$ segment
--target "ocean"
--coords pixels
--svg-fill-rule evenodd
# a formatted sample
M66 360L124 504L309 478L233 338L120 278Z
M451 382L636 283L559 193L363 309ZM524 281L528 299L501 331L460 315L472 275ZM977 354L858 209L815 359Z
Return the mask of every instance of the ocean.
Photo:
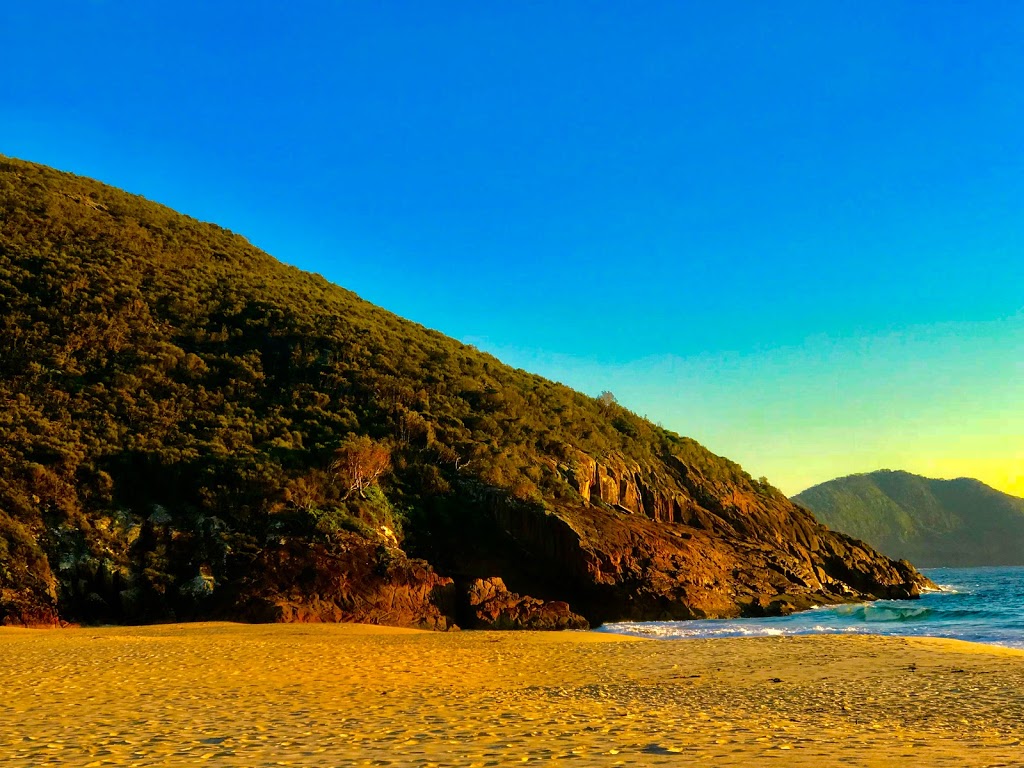
M981 567L920 569L942 590L927 593L917 600L890 600L868 603L821 607L784 617L652 622L621 622L605 624L598 631L669 640L756 636L855 633L884 635L941 637L1024 649L1024 567Z

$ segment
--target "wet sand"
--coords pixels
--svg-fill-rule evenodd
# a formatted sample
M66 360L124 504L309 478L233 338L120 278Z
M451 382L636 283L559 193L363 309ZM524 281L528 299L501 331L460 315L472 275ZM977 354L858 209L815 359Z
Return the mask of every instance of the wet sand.
M0 766L395 766L589 765L986 766L1024 764L1024 653L951 641L847 636L661 642L589 633L430 633L351 625L267 625L200 624L60 630L0 630Z

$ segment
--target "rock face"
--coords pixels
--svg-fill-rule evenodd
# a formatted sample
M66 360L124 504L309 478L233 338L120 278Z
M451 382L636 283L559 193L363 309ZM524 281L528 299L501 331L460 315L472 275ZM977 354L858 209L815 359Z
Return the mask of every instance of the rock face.
M667 487L645 482L639 469L618 458L606 463L578 454L561 469L575 479L584 501L541 507L493 497L483 501L494 530L465 519L446 533L445 544L430 555L446 572L469 578L486 569L503 577L510 587L545 599L566 601L592 624L621 619L659 620L784 614L822 604L917 597L930 582L905 561L892 561L849 536L831 531L773 489L767 490L748 478L720 484L706 478L700 468L677 457L668 462L676 483Z
M839 478L813 487L795 496L794 501L812 511L817 518L830 527L860 538L892 557L906 558L923 567L1024 565L1024 500L998 491L976 480L965 478L950 480L931 479L905 472L884 470Z
M562 601L544 601L510 592L500 578L475 579L468 588L466 599L470 616L469 628L487 629L544 630L586 629L590 626L586 619L572 612L568 604Z
M652 619L788 612L817 603L916 595L927 582L907 563L892 561L847 536L829 531L775 489L691 440L657 426L615 403L614 397L590 398L384 311L321 278L281 264L237 235L96 182L0 156L0 623L49 626L60 621L126 623L224 618L257 621L364 621L444 629L465 616L476 625L567 627L616 619Z
M50 568L48 559L29 530L11 521L5 521L0 517L0 626L41 627L55 627L63 624L59 611L57 594L60 584Z
M51 576L50 584L26 577L29 588L0 590L0 625L51 627L65 625L56 591L63 591L63 610L75 617L106 623L139 623L209 619L252 622L356 622L438 630L454 627L455 591L452 579L438 575L426 562L408 557L390 538L341 532L317 541L286 536L260 544L248 536L225 532L214 552L189 533L174 529L157 515L137 529L113 530L100 542L105 558L84 554L77 562L64 561L63 580Z
M246 575L230 586L221 597L220 611L225 618L257 622L354 622L439 630L446 630L454 627L455 593L452 579L438 575L423 561L408 558L402 550L353 535L343 537L331 547L290 541L260 548Z
M0 593L0 625L30 628L50 628L63 626L67 623L60 619L54 599L25 590L2 589Z

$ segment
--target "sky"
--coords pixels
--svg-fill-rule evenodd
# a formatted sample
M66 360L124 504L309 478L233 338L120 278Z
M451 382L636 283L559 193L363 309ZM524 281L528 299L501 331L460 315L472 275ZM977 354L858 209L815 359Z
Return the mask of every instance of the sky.
M559 2L179 2L58 1L0 4L0 152L96 178L235 231L287 263L316 272L385 308L592 395L610 389L623 405L728 457L791 494L837 476L889 467L937 477L969 476L1024 496L1024 45L1024 4L941 2Z

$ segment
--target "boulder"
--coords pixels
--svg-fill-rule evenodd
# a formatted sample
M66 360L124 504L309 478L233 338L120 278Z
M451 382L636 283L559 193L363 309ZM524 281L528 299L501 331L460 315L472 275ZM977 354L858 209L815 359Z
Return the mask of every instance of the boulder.
M470 627L484 629L512 629L547 630L588 629L589 625L585 618L571 611L569 604L563 601L545 601L509 591L501 578L493 577L484 579L476 579L469 586L466 597L471 618Z

